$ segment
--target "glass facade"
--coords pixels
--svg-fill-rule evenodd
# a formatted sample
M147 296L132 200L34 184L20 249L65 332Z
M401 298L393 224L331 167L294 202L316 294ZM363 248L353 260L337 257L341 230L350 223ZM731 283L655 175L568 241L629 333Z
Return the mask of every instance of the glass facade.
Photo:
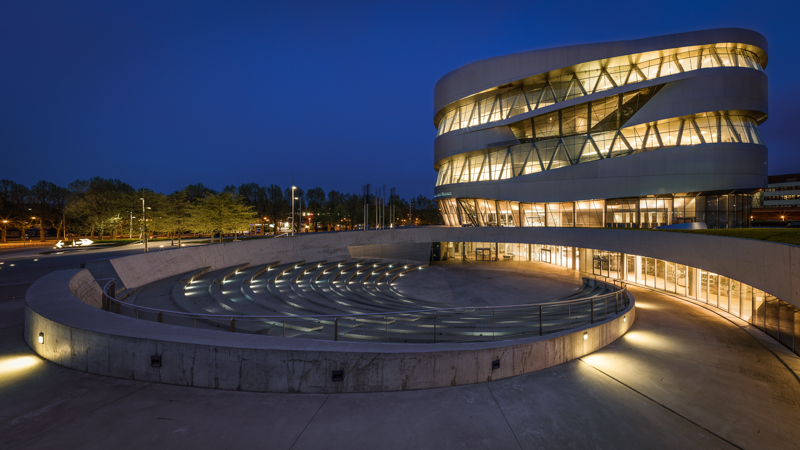
M589 129L603 129L602 121L588 129L593 122L588 117L594 113L591 105L580 105L569 109L573 111L568 114L558 111L550 118L526 120L530 126L519 126L515 131L525 143L476 155L459 155L440 165L436 186L461 183L500 180L597 160L656 150L669 147L732 142L765 145L756 123L751 117L718 113L682 118L671 119L609 131L599 131L586 134L566 135L575 131L585 131ZM551 118L554 124L546 128L537 122L549 123ZM564 125L565 121L573 125Z
M667 225L696 222L705 222L708 228L741 228L750 226L751 196L747 194L640 197L553 203L529 203L470 198L444 199L438 201L446 226L465 226L548 227L575 227L652 228Z
M511 88L448 111L439 123L437 136L448 132L502 120L574 98L664 76L706 68L723 67L743 67L763 71L759 59L754 53L728 44L719 44L708 48L693 47L649 52L612 58L603 63L597 61L581 64L592 69L563 74L563 69L540 75L528 80L521 86Z
M768 293L725 276L690 266L649 257L595 249L550 245L480 242L442 242L443 259L461 259L475 261L527 261L548 263L598 276L621 280L631 284L644 286L703 303L727 312L757 327L795 353L800 355L800 310Z

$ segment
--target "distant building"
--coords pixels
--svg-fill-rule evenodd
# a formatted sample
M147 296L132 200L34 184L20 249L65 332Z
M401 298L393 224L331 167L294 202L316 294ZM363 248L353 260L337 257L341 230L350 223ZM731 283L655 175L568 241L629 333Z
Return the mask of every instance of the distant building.
M784 221L796 221L800 220L800 173L769 176L768 181L768 185L763 192L758 195L754 196L754 203L752 211L753 220Z

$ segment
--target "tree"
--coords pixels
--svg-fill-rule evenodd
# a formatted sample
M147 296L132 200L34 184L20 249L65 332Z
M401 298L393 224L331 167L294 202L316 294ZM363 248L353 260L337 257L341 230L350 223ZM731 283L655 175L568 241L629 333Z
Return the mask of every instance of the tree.
M39 224L40 234L40 241L45 241L45 222L60 230L68 191L65 189L45 180L41 180L35 184L30 188L30 203L32 214L36 217Z
M7 242L7 234L8 228L13 227L15 222L11 216L0 216L0 242L5 243Z
M195 228L202 233L209 233L213 237L218 232L222 243L223 233L234 233L234 241L237 232L247 230L254 217L253 209L245 204L240 198L234 198L231 194L223 192L217 195L210 195L198 201L191 212Z
M91 238L98 231L101 240L107 227L117 231L121 229L121 213L129 211L130 203L139 197L134 196L135 192L133 188L117 179L104 179L100 177L95 177L89 180L77 180L69 184L69 194L67 202L66 211L72 220L85 230L89 230ZM145 193L153 191L141 190L140 197Z
M275 232L277 235L279 228L279 224L285 217L286 212L289 210L289 206L283 194L283 190L277 185L273 184L265 189L265 206L263 214L268 220L275 224Z
M216 195L217 192L212 189L205 186L201 183L190 185L182 190L186 192L187 199L190 203L194 203L203 198L210 195Z
M322 214L323 213L326 200L325 193L323 189L319 187L315 187L308 190L305 195L306 203L311 218L310 221L313 226L313 231L317 232L317 222Z
M174 240L176 231L178 234L178 245L180 246L182 242L182 232L188 229L192 228L192 205L189 203L187 194L185 190L179 190L168 196L158 194L157 201L157 206L151 214L155 221L153 227L158 230L168 233L171 238L171 245L175 245Z
M247 205L252 207L259 218L266 217L267 203L267 197L266 190L262 187L255 183L247 183L239 186L237 193ZM262 235L266 234L265 230L266 226L261 226L261 233Z

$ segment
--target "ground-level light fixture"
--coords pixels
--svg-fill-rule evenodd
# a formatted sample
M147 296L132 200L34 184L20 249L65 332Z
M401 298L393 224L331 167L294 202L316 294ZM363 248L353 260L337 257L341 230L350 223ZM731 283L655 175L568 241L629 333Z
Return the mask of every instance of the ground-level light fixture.
M583 336L583 340L587 340L588 338L588 332L584 332Z
M44 333L42 332L40 332L38 336L38 342L39 344L43 344L44 342Z

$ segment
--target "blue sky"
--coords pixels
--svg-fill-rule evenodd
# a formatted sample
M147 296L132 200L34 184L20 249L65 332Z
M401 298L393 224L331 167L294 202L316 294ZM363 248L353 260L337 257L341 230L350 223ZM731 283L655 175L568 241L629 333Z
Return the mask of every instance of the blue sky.
M716 27L746 27L764 34L769 41L770 117L760 128L770 150L770 174L800 172L800 154L794 137L794 105L799 101L796 17L800 11L796 2L681 1L661 2L512 2L222 2L188 1L82 2L6 0L0 6L0 177L30 185L42 178L63 185L75 179L96 176L118 178L134 186L169 192L198 181L215 188L248 182L288 186L293 175L298 186L359 192L363 183L395 185L401 196L431 195L435 177L432 158L432 95L434 83L448 71L479 59L538 48L643 37Z

